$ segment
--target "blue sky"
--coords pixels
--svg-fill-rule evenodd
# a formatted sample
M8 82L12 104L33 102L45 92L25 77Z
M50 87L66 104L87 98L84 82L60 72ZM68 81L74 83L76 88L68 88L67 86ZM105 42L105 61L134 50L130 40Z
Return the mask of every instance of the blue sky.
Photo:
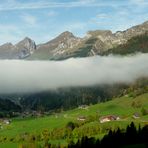
M35 40L37 44L44 42L46 42L55 37L61 33L67 30L73 32L77 36L83 37L87 31L92 30L97 30L101 29L110 30L114 32L120 30L124 30L134 25L136 25L148 20L148 0L0 0L0 44L7 42L11 42L14 44L21 40L27 36Z

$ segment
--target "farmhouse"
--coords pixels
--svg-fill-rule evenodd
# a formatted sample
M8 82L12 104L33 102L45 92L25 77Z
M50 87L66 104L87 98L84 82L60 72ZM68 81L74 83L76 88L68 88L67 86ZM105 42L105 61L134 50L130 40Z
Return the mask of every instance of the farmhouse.
M76 119L79 121L85 121L86 119L86 117L84 116L80 116Z
M134 113L133 116L134 120L135 119L141 118L140 117L139 113Z
M9 125L11 122L11 120L7 119L0 119L0 123L3 124Z
M3 123L7 125L11 123L12 122L8 119L4 119L3 122Z
M121 119L117 116L113 115L106 115L108 116L104 116L99 119L100 120L100 124L101 123L112 121L118 120Z
M87 110L88 109L88 105L81 105L77 108L82 109L86 109Z

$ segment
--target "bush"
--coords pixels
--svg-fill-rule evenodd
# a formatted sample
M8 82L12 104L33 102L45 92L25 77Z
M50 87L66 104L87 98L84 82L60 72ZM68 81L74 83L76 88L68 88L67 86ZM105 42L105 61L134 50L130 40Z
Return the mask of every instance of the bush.
M133 101L131 105L133 108L140 108L142 105L140 101Z
M141 112L143 116L148 115L148 109L147 111L144 107L143 109L142 107Z
M66 126L66 128L70 129L71 130L72 130L79 125L77 125L77 124L72 122L68 122Z

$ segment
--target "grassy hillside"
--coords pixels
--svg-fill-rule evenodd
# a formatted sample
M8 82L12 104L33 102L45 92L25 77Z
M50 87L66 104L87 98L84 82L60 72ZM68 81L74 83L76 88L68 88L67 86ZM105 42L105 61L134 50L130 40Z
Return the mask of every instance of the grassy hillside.
M87 109L80 109L78 108L64 112L58 113L48 116L37 118L27 118L23 119L19 118L12 119L12 121L9 125L5 125L1 124L2 128L0 130L0 147L5 146L6 143L8 146L11 141L15 145L17 145L22 141L21 137L25 135L30 137L30 136L34 135L36 137L40 137L45 131L48 132L50 141L52 143L63 143L65 144L69 138L68 132L70 134L71 138L76 139L81 137L84 135L97 137L101 137L108 132L109 129L116 129L117 127L124 128L132 121L134 121L138 126L139 122L142 125L148 124L148 115L144 115L143 112L144 108L146 111L148 108L148 93L146 93L141 95L134 98L127 95L123 97L119 98L116 98L112 100L107 102L89 106L88 107ZM99 118L105 115L116 115L120 117L120 121L114 121L103 123L99 123ZM73 129L69 131L69 127L67 123L71 123L70 122L74 123L75 125L74 129ZM80 116L85 116L87 120L83 121L79 121L76 119ZM135 112L139 114L140 118L136 119L135 120L132 116Z

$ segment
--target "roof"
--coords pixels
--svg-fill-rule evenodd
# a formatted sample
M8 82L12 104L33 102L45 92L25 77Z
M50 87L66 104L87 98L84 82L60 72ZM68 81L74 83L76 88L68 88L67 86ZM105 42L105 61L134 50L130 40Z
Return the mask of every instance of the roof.
M134 116L138 116L139 117L140 116L139 113L134 113Z
M84 116L80 116L76 119L79 120L86 120L86 117Z
M106 115L108 116L104 116L100 118L100 120L107 119L112 120L116 120L117 118L117 116L113 115Z

